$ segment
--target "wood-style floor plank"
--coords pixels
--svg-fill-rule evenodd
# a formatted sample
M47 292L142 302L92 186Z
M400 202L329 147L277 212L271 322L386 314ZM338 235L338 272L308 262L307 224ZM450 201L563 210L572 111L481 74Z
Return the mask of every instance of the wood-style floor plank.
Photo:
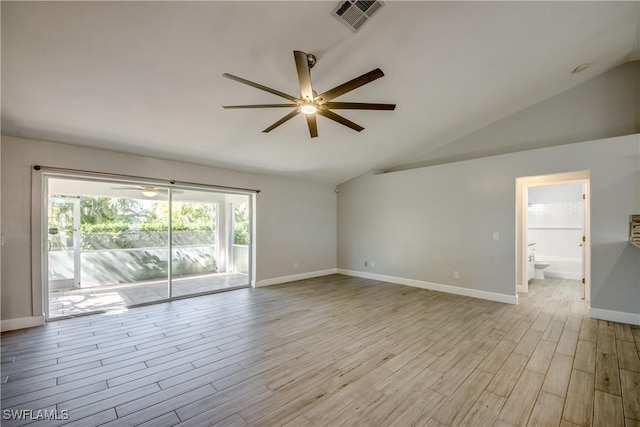
M552 393L541 392L538 397L532 412L526 426L537 427L555 426L560 424L564 402L564 398L551 394Z
M526 425L532 410L536 402L537 397L544 380L544 375L537 372L525 369L515 385L512 392L506 402L499 415L499 419L514 425Z
M543 384L542 391L557 395L561 397L565 397L569 382L574 358L556 353L555 353L548 370Z
M493 378L491 382L487 387L487 390L493 393L506 397L510 395L512 390L529 360L526 356L514 353L513 352Z
M535 426L640 425L640 328L588 318L579 282L556 279L533 281L516 306L340 275L334 275L265 288L245 289L132 309L119 313L101 314L51 322L41 327L1 334L1 409L68 411L69 419L45 420L2 420L2 426L174 426L366 426Z
M577 346L573 365L574 369L578 369L591 374L595 374L596 356L596 345L594 342L583 340L579 340Z
M634 372L626 370L621 370L620 373L622 389L622 397L625 417L633 420L640 421L640 372Z
M505 397L486 391L480 395L480 396L476 402L471 408L461 423L462 426L486 426L493 425L506 401Z
M594 412L593 427L597 426L624 425L624 419L622 399L618 396L596 390L595 392L594 407Z

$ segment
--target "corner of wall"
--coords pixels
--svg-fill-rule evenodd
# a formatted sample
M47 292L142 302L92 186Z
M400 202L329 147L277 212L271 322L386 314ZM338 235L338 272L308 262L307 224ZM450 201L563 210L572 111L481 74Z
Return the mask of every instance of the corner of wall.
M303 273L286 276L277 277L268 279L259 280L255 283L255 287L263 287L293 282L296 281L309 279L324 276L335 274L339 271L335 268L324 270Z
M636 86L636 133L640 133L640 77L637 77Z

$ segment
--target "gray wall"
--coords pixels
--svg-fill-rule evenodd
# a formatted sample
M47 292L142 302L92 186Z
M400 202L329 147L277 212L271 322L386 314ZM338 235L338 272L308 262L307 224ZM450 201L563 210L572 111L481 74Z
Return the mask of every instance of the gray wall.
M34 164L149 177L236 187L261 189L257 199L257 281L326 270L335 268L336 252L336 194L332 185L251 174L88 148L2 136L1 151L1 214L5 246L2 251L1 265L2 320L42 315L32 312L31 266L31 190L32 168ZM292 268L295 262L299 268Z
M553 147L384 174L363 175L340 186L338 197L338 268L378 274L510 295L515 295L516 271L516 177L586 170L591 170L592 308L640 314L640 250L628 244L628 216L640 210L640 135L629 136ZM375 262L375 267L364 267L364 260ZM499 232L500 240L493 240L493 232ZM453 279L453 271L459 271L459 280Z
M422 158L418 158L411 164L391 168L397 171L411 168L428 166L475 158L578 142L600 139L631 134L640 132L640 60L624 64L568 90L488 125L457 140L448 142L425 153Z

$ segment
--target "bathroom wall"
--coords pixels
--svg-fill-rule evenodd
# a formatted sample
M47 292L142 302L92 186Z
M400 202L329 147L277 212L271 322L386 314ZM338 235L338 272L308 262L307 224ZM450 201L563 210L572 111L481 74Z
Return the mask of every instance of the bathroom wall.
M583 192L581 184L559 185L530 187L528 194L528 224L527 243L535 243L535 255L537 261L547 262L552 264L544 270L545 277L556 277L565 279L580 280L582 276L582 249L580 245L583 232L583 205L582 196Z

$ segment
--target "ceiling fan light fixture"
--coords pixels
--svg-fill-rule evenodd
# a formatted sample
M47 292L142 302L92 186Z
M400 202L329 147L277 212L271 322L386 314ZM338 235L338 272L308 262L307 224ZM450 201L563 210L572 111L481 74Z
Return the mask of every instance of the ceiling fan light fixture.
M315 104L311 102L307 102L301 105L300 111L304 114L313 114L317 112L317 108Z
M157 190L156 190L152 188L144 188L141 192L142 195L149 198L155 197L157 194Z

